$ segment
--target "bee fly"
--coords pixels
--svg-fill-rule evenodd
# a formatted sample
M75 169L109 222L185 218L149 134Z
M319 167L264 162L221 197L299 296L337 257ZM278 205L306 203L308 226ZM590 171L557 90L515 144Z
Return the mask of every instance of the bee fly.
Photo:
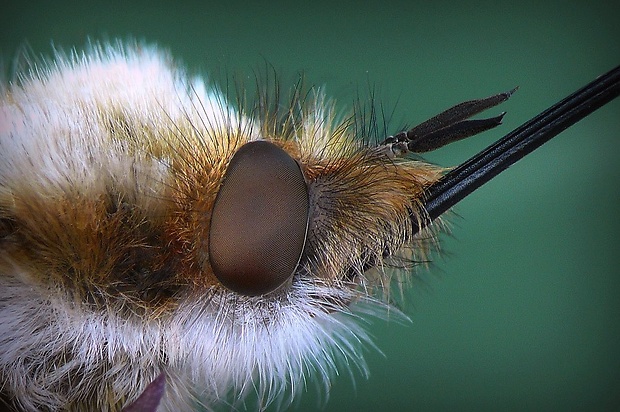
M17 410L156 410L184 410L236 405L249 393L256 392L261 406L292 400L310 377L328 389L339 362L366 371L360 348L370 340L356 320L357 310L378 314L388 306L391 279L407 280L406 262L424 261L435 245L440 216L454 204L520 158L619 94L620 67L610 72L521 127L459 167L448 172L408 154L423 153L500 125L503 115L473 121L469 118L508 99L513 91L462 103L411 129L388 137L377 145L357 137L355 120L336 117L334 106L318 90L307 94L296 89L287 105L258 98L256 105L231 104L222 91L186 74L164 54L150 47L93 44L86 53L62 55L17 74L14 83L3 85L0 118L0 391L8 406Z

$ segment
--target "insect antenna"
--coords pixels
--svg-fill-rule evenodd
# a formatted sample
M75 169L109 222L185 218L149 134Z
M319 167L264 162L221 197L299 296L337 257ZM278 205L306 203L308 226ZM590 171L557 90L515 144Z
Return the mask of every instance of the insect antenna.
M555 136L601 107L610 102L620 95L620 66L617 66L525 123L446 174L441 180L429 187L426 191L423 203L427 212L421 221L413 218L414 232L418 231L429 224L468 195Z

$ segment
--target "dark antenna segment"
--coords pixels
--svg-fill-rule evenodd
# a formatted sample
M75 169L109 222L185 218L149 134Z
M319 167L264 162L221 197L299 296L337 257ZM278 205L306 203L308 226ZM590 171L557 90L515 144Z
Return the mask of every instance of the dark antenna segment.
M424 204L427 214L419 224L416 219L412 219L415 226L426 226L460 201L513 164L563 131L620 95L620 65L613 69L562 100L522 125L448 173L439 181L427 189Z

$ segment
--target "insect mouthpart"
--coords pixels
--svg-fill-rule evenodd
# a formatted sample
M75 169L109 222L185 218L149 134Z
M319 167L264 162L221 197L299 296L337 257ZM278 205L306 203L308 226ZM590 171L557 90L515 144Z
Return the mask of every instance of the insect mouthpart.
M269 141L252 141L242 146L232 157L213 207L209 237L209 258L214 274L224 286L235 292L246 295L260 295L273 291L291 278L300 261L306 241L309 217L309 201L308 188L298 163L284 150Z

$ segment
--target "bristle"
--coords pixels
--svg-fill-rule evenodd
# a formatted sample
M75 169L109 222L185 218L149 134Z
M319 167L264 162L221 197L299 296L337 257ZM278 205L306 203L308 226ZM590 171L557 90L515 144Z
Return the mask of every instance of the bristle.
M383 268L397 264L399 255L425 261L433 243L431 230L414 236L411 222L422 217L421 197L425 188L440 178L444 170L419 161L394 161L356 138L356 125L350 116L337 117L334 105L317 89L295 88L284 104L259 98L253 107L241 100L230 102L218 88L186 75L167 55L149 46L93 45L85 53L57 54L55 58L18 75L20 81L4 87L0 123L0 373L3 392L23 410L117 410L137 399L143 389L163 371L167 376L167 388L162 403L163 410L184 410L199 405L212 409L221 403L237 404L251 391L257 392L262 407L276 401L287 403L312 379L322 383L324 391L339 367L365 369L360 347L370 341L354 317L356 304L369 304L377 315L383 311L393 273ZM211 212L230 159L244 143L265 138L284 149L300 166L309 191L310 211L306 248L291 281L273 293L257 296L241 296L220 285L211 268L208 253ZM401 281L411 275L403 269L398 275Z

